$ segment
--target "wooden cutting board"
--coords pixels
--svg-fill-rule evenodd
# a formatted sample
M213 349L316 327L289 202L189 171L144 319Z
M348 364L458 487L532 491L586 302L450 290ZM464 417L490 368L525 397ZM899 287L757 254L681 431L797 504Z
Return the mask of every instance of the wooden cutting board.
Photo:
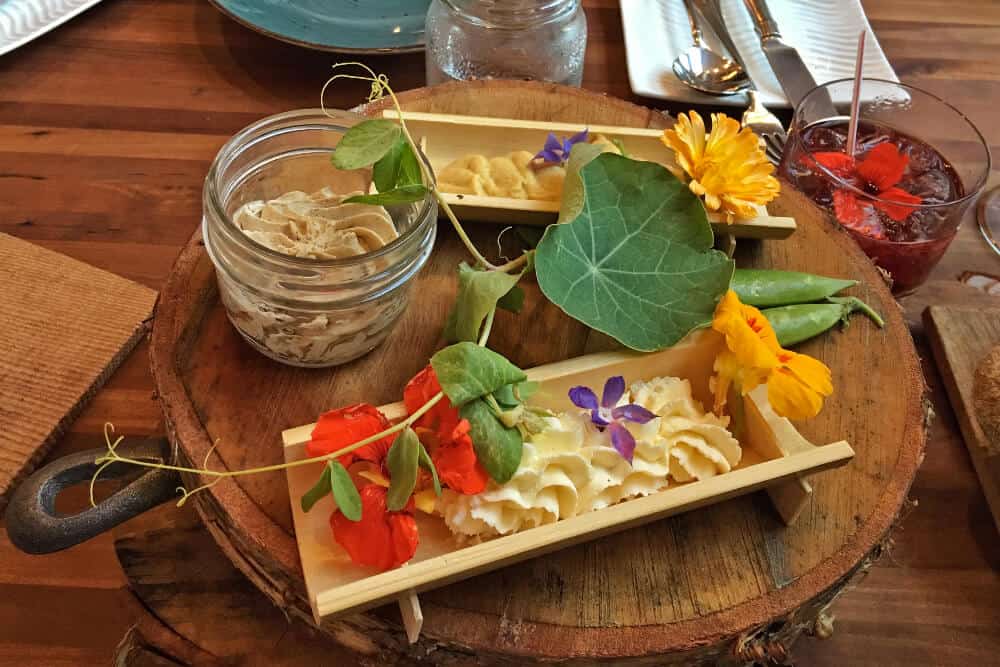
M60 435L147 331L157 292L113 274L8 235L0 234L0 413L0 512L12 488L37 465Z
M1000 530L1000 454L997 450L997 444L988 441L976 417L973 399L973 380L976 367L992 348L1000 343L1000 308L978 308L955 306L931 306L924 313L925 325L937 366L942 374L950 401L956 413L966 445L990 507L998 530Z
M803 344L801 351L824 360L833 370L836 394L819 417L801 425L804 436L817 443L849 438L857 453L849 465L813 478L814 497L793 527L784 527L767 501L750 495L574 547L421 595L425 630L418 645L408 645L394 605L325 622L319 630L356 653L356 664L468 664L474 655L478 664L731 664L784 660L792 640L817 619L857 572L864 571L881 552L922 457L925 439L922 371L902 314L881 278L854 242L800 194L787 190L773 206L772 214L796 217L799 229L786 240L739 244L739 265L804 270L863 281L853 292L885 315L884 330L862 321ZM468 255L454 233L442 224L433 256L415 280L411 303L386 343L362 359L337 368L317 370L284 367L253 351L232 328L219 300L215 272L197 233L185 247L162 293L151 342L152 366L169 433L182 460L203 462L210 450L230 470L281 462L281 430L312 421L324 410L358 401L388 403L399 399L401 388L440 345L440 331L456 291L455 270ZM291 524L289 498L283 472L226 479L191 499L211 534L234 564L291 617L311 619ZM662 128L670 122L660 113L588 91L548 84L483 80L409 91L398 96L405 109L433 113L481 114L533 120ZM606 349L607 339L568 317L542 296L536 283L525 281L526 303L521 315L498 314L490 345L523 368ZM501 228L478 224L470 231L480 248L495 248ZM383 112L384 99L362 109L372 117ZM504 252L512 257L519 251L506 234Z

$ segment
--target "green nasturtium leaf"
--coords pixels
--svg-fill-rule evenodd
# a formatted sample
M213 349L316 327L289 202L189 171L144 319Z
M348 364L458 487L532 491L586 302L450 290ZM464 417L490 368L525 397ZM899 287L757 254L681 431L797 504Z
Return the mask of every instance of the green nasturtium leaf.
M454 406L460 406L473 400L491 393L508 384L521 382L527 379L523 371L518 368L500 354L470 342L461 342L442 349L431 357L431 364L445 394Z
M360 521L362 514L362 504L359 492L345 467L339 461L330 461L328 466L333 496L337 506L345 517L351 521Z
M663 166L606 153L594 159L580 171L585 196L583 208L571 222L549 226L536 251L536 274L544 295L574 318L636 350L653 351L672 346L692 330L710 320L717 303L729 285L735 264L723 253L712 249L713 237L702 202Z
M410 203L423 200L429 191L424 185L409 185L400 187L384 192L373 194L357 195L344 199L344 203L356 203L387 206Z
M584 143L574 144L566 165L566 175L564 181L560 210L557 222L562 223L568 222L577 217L584 207L585 195L583 182L580 173L583 167L602 154L602 147L596 144Z
M417 436L412 428L407 428L397 436L388 452L386 460L390 476L390 484L386 498L387 508L391 511L400 511L406 506L415 488L421 445Z
M418 442L419 448L419 465L429 471L432 477L433 483L433 487L437 496L442 495L442 490L440 480L435 466L429 454L422 444Z
M444 337L448 342L469 341L477 341L484 320L492 309L497 306L499 301L513 290L522 274L509 274L501 272L473 269L463 262L459 267L459 288L455 303L447 319L444 331Z
M335 167L344 170L358 169L372 165L392 150L403 132L397 123L387 119L369 119L361 122L348 129L335 148L332 160Z
M516 428L508 428L501 423L485 400L479 398L460 407L460 416L470 422L470 433L477 458L492 479L501 484L506 482L513 476L521 462L523 443L520 431Z

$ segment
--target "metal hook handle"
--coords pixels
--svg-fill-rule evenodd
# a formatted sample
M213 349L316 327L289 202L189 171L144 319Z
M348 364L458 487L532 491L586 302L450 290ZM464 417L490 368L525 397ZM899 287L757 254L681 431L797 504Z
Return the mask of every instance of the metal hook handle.
M176 488L181 484L179 475L171 470L151 469L103 501L74 515L59 515L55 509L56 498L66 488L90 480L97 471L94 460L108 451L104 449L94 449L62 457L38 470L19 486L6 509L5 520L10 541L22 551L32 554L43 554L63 550L85 541L176 496ZM159 438L122 443L117 451L127 458L164 461L170 458L170 445L165 439ZM126 464L115 463L105 468L101 475L102 480L122 477L135 468Z

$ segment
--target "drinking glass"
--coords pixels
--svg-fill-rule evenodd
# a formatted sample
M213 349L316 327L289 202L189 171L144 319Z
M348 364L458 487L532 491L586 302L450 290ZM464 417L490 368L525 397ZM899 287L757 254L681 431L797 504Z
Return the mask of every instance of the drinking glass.
M850 100L854 79L843 79L817 87L802 100L795 111L779 174L832 215L879 267L889 274L897 297L910 293L922 284L954 238L967 208L983 189L990 171L991 157L983 135L964 114L937 96L909 85L878 79L861 80L857 146L852 161L845 156L850 103L831 105L830 100Z

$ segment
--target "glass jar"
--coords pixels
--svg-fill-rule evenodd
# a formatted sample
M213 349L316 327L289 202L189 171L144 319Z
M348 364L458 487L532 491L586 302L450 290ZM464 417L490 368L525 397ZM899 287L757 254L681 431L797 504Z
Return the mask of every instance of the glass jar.
M315 259L291 256L262 245L245 234L234 221L233 214L247 202L274 199L291 191L315 192L328 187L338 194L367 190L372 170L339 171L331 163L332 151L347 129L364 118L355 114L332 112L333 118L316 109L294 111L265 118L240 131L222 147L211 166L204 186L202 231L206 248L216 270L220 296L232 325L251 346L268 357L294 366L321 367L344 363L365 354L383 341L407 306L411 282L431 254L436 234L437 204L431 195L419 202L386 208L399 236L379 249L357 256L338 259Z
M498 78L540 80L577 86L581 86L587 37L587 21L579 0L433 0L427 14L425 34L427 80L429 85L455 80Z

